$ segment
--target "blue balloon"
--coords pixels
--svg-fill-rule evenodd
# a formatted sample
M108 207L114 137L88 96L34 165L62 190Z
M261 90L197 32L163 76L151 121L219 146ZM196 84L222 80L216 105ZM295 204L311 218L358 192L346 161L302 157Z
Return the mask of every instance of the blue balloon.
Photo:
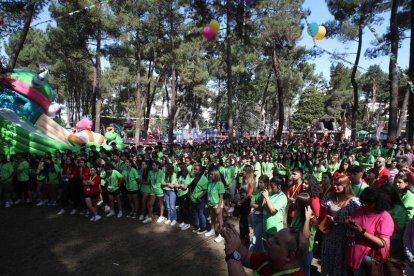
M309 35L313 37L314 36L318 33L319 29L319 24L318 24L314 22L308 25L307 31Z

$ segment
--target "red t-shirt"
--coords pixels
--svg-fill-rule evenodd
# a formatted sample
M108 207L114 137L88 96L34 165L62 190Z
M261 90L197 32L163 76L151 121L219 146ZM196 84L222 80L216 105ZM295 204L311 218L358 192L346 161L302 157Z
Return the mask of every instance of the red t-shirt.
M250 261L250 265L253 270L257 270L264 262L268 261L267 257L265 253L256 252L251 254ZM275 270L268 264L267 264L261 268L258 272L259 275L264 276L270 276L276 273L281 272L281 270ZM304 273L301 268L299 271L293 272L288 274L284 274L284 275L297 276L304 276Z
M296 183L294 184L293 184L288 188L287 193L288 198L292 198L296 199L297 195L301 192L303 186L297 183ZM289 207L288 211L288 215L291 217L295 216L294 215L294 208L292 203Z
M384 184L387 184L389 180L390 176L390 172L387 168L383 168L378 174L377 180L374 182L374 186L379 188L380 187Z
M90 181L94 183L94 185L83 185L83 190L85 195L93 195L100 192L100 183L101 177L98 175L94 176L96 177L92 177L84 178L84 181Z

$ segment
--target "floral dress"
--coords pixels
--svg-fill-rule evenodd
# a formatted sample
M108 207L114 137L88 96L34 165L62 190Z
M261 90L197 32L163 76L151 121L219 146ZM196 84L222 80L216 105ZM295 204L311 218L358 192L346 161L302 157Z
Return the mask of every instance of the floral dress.
M332 193L328 193L322 200L321 205L328 210L330 214L334 217L334 221L339 223L331 229L329 233L323 235L323 240L321 252L321 261L322 275L337 276L347 275L345 257L346 257L347 239L347 226L343 223L345 219L358 209L359 209L361 205L358 197L352 197L349 201L347 205L343 207L336 205L333 201L336 195Z

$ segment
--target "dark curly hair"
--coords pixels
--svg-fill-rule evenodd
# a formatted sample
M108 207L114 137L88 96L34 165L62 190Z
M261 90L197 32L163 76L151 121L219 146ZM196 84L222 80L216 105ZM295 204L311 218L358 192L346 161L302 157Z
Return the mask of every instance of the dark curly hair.
M314 175L310 175L305 178L305 180L309 183L309 187L307 191L306 191L310 196L311 198L319 196L321 194L322 190L318 182Z

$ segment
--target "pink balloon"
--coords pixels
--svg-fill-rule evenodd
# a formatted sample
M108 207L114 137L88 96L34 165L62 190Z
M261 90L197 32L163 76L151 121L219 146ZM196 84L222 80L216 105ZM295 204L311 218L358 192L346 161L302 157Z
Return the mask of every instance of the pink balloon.
M208 40L210 40L214 39L215 35L215 33L214 28L213 28L210 26L205 26L202 33L204 38Z

